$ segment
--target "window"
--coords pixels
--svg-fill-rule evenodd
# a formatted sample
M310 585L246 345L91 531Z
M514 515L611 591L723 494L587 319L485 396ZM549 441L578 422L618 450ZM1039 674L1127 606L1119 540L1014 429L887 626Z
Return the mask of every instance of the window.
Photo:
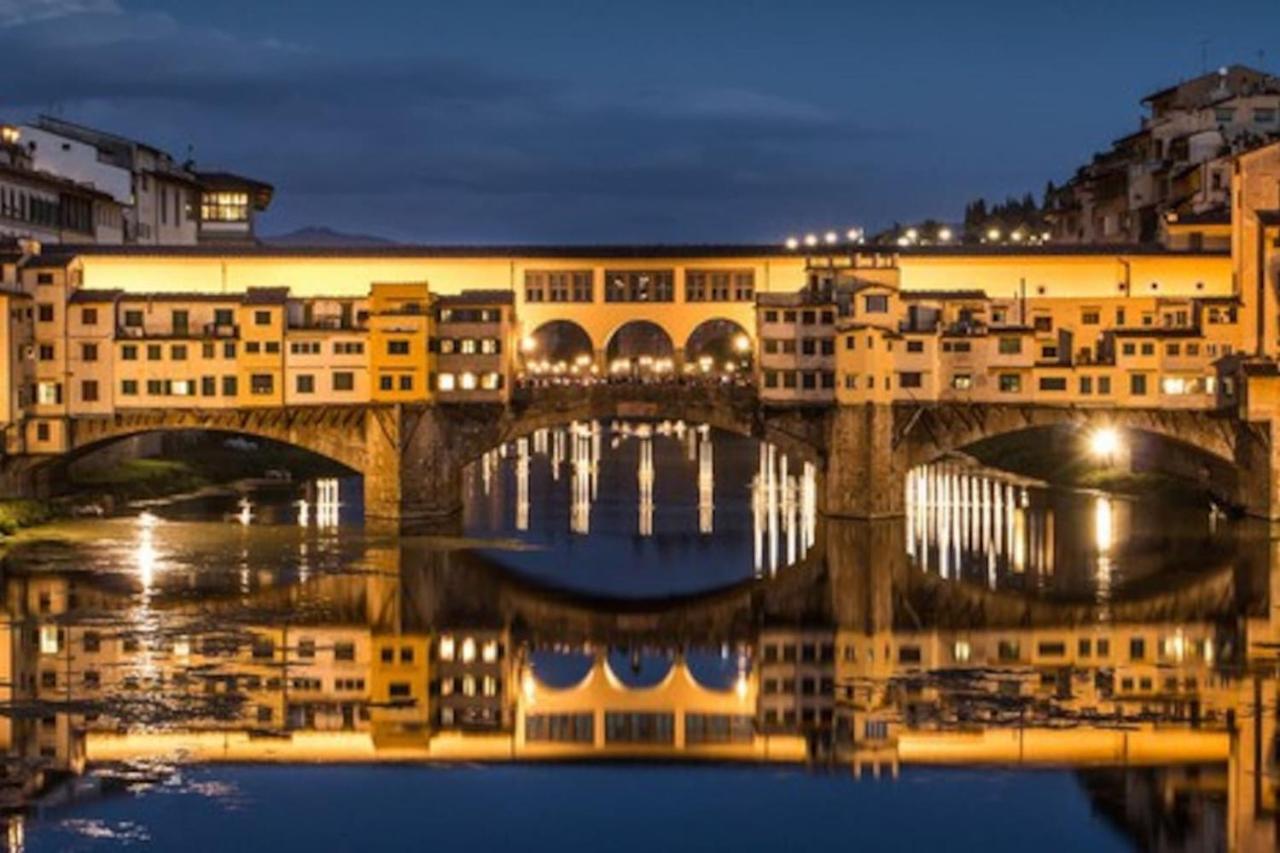
M889 305L888 295L878 294L864 296L864 309L866 313L884 313L888 311Z
M441 391L454 391L456 380L454 374L450 373L441 373L438 377L437 388Z
M274 389L274 378L272 374L251 374L251 393L257 395L268 395L273 393Z
M1098 393L1102 395L1106 395L1111 393L1111 378L1107 375L1098 377L1097 385Z
M1042 315L1034 318L1034 329L1038 332L1050 332L1053 328L1053 321L1051 316Z
M234 324L233 315L233 310L228 308L217 308L214 312L214 324L218 326L230 326Z
M336 642L334 646L334 659L337 661L355 661L355 648L354 643L348 642Z
M1147 392L1147 376L1144 374L1130 374L1130 394L1137 396L1145 395Z
M909 353L922 353L924 350L924 342L919 340L908 340L906 343L906 351Z
M998 378L998 386L1000 391L1004 393L1019 393L1021 389L1021 376L1018 374L1000 374Z
M671 270L628 270L624 271L605 271L605 302L672 302L674 298L674 276Z
M594 302L593 271L587 270L547 271L531 270L525 272L525 296L527 302Z
M99 388L97 380L83 380L81 384L81 397L84 402L97 402L99 399Z
M238 382L236 376L224 376L222 379L222 392L223 396L234 397L238 395Z
M354 373L347 371L337 371L332 374L332 390L337 391L350 391L354 390Z
M400 391L411 391L413 388L413 376L410 374L400 375L398 385Z
M1007 355L1019 354L1022 350L1022 342L1021 338L1013 337L1003 337L999 339L998 350L1000 354Z
M410 345L408 340L400 339L387 340L387 351L389 355L408 355L410 350Z
M171 348L171 359L177 361L186 361L188 350L186 345L173 345Z
M1081 395L1088 395L1092 394L1093 386L1093 378L1089 376L1081 376L1079 379L1079 391Z
M315 383L314 376L310 374L298 374L295 378L295 384L296 392L302 394L309 394L314 392L315 388Z
M210 376L206 376L201 378L201 395L207 397L216 395L217 388L216 377Z
M1067 378L1063 376L1045 376L1039 378L1039 389L1042 391L1065 391L1067 387Z
M42 381L37 383L37 403L44 405L57 404L61 404L61 387L60 383L48 381Z
M124 344L121 348L121 359L124 361L136 361L138 357L138 347L134 344Z
M953 374L951 382L951 387L956 390L969 390L972 386L972 378L970 374Z
M909 389L922 387L922 374L919 372L903 372L899 374L899 387Z
M247 192L222 191L223 192L206 192L202 194L201 219L207 222L247 222L249 218L249 198Z
M189 312L184 309L176 309L172 311L172 327L174 335L184 335L188 334L189 326Z
M121 392L122 396L135 396L138 392L138 380L126 379L121 382Z
M147 360L152 361L157 361L162 359L162 347L158 344L149 344L147 347Z
M1098 325L1100 321L1100 312L1095 309L1087 309L1082 311L1081 319L1082 325Z
M388 375L381 375L379 378L379 389L383 391L390 391L394 389L394 381L392 376Z
M98 312L96 308L91 308L87 307L81 309L81 321L83 325L90 326L97 325L98 321Z
M40 344L38 348L38 358L42 361L51 361L55 359L55 347L51 344Z
M271 324L271 312L267 310L258 310L254 312L254 324L260 326L266 326Z

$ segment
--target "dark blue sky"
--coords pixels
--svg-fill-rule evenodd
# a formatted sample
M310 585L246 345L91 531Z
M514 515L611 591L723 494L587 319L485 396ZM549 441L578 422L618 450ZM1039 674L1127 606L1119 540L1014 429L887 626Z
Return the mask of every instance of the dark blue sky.
M312 223L414 241L773 241L797 231L933 216L955 217L973 196L1041 191L1047 179L1062 180L1095 149L1138 126L1140 95L1199 72L1204 38L1210 67L1233 62L1259 64L1259 52L1280 33L1280 0L1016 2L858 2L722 0L392 0L200 0L0 0L0 117L22 120L42 110L146 139L183 154L191 143L202 166L234 169L275 183L278 193L264 230L277 233ZM1268 55L1261 63L1275 70L1280 56Z

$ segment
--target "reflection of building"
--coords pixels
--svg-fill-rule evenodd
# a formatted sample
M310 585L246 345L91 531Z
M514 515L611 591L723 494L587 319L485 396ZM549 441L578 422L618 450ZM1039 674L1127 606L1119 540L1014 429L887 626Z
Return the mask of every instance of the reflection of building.
M834 637L830 631L809 628L792 630L769 628L761 631L759 638L759 720L765 731L791 731L830 727L834 719Z
M7 654L0 655L8 708L0 733L32 773L74 771L93 761L150 757L184 749L192 760L487 760L624 757L803 761L813 753L865 768L917 763L1158 767L1208 764L1200 779L1226 793L1234 849L1258 849L1274 836L1276 668L1274 609L1238 594L1259 584L1243 568L1214 572L1177 591L1109 601L1104 608L1035 598L901 567L884 549L900 549L905 526L897 522L842 527L827 521L826 574L762 581L723 610L736 593L679 605L670 624L695 632L669 646L735 645L744 656L728 690L698 684L681 657L657 686L630 687L604 663L604 649L663 623L668 615L572 601L487 576L475 565L419 564L401 575L398 550L371 552L368 574L323 574L288 584L260 577L248 555L242 571L211 579L174 561L167 526L137 525L136 573L125 577L11 573L5 588ZM584 678L570 687L551 688L531 669L532 650L567 646L597 657Z
M430 695L433 705L432 722L441 729L484 730L508 730L512 724L510 636L502 630L482 629L444 630L437 636L433 645L431 662L432 674Z

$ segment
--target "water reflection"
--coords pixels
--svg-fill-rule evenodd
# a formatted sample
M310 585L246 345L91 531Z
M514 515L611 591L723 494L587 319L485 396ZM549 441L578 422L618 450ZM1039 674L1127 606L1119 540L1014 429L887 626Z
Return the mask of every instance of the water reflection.
M1233 547L1233 531L1222 529L1210 507L1125 498L1098 492L1048 489L1032 481L962 462L946 461L916 468L909 472L906 493L907 529L905 548L914 565L939 577L981 584L990 589L1032 589L1048 594L1108 601L1119 586L1137 584L1163 573L1174 574L1226 559Z
M728 525L763 577L710 595L666 601L601 599L525 583L489 554L321 525L321 488L310 495L305 525L295 489L249 496L258 521L243 527L215 511L206 523L148 513L135 518L67 524L6 554L3 564L0 679L10 802L16 809L92 778L103 792L179 778L186 764L285 763L456 762L618 758L827 766L887 780L925 766L1072 768L1080 790L1139 846L1173 849L1185 838L1232 850L1271 849L1275 842L1280 542L1234 525L1166 530L1176 548L1146 553L1181 510L1092 494L1060 495L961 469L913 474L911 512L904 521L816 523L808 471L771 449L688 428L682 434L583 426L514 443L475 471L478 494L520 496L522 458L532 531L543 529L546 495L562 494L561 534L573 542L613 529L651 544L673 528L662 508L676 494L686 537L721 536ZM640 538L637 519L645 443L652 449L654 535ZM9 820L10 838L26 843L49 832L46 809ZM571 507L586 495L589 534L571 530ZM724 483L734 482L743 523L734 528ZM706 490L712 491L712 531L702 532ZM518 502L496 504L514 528ZM284 797L243 808L286 809ZM627 483L635 505L610 500ZM918 775L904 797L938 780ZM83 801L60 813L84 821ZM839 796L856 801L868 789L851 787Z
M813 463L796 463L771 445L680 422L577 422L558 429L544 429L488 452L469 469L466 477L467 535L521 540L537 550L491 551L488 555L520 572L572 589L624 596L665 595L710 589L753 577L768 577L803 558L815 542L817 525L817 472Z

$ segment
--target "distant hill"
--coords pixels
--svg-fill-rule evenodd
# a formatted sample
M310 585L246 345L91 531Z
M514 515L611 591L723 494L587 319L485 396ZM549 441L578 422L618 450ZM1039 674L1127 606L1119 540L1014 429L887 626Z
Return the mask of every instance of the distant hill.
M345 233L325 227L307 226L284 234L265 236L260 239L268 245L310 247L357 247L391 245L394 241L370 235Z

